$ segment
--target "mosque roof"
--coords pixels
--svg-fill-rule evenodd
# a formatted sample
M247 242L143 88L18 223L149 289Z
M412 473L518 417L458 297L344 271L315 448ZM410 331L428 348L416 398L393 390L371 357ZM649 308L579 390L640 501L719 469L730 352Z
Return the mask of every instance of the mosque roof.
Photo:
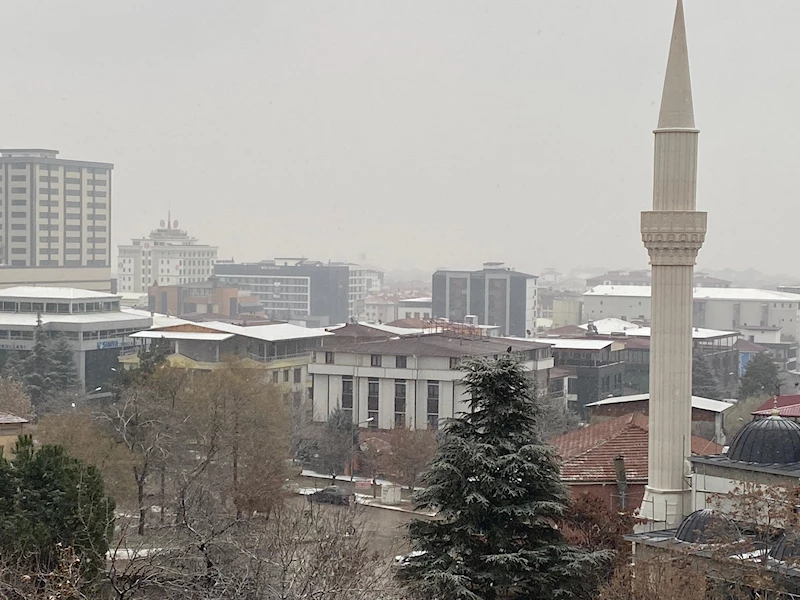
M694 512L685 517L675 534L676 539L683 542L698 544L731 543L737 541L741 536L739 529L733 521L724 515L711 509L702 509Z
M794 422L776 415L767 418L754 420L742 427L731 442L726 456L733 461L764 464L787 464L800 462L800 426Z

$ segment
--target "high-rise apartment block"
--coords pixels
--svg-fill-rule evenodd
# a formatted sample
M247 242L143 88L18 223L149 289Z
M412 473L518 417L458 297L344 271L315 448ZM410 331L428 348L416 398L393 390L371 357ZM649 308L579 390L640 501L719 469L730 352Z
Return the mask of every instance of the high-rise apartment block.
M58 150L36 149L2 149L0 153L0 258L0 286L23 285L64 285L99 291L110 291L110 233L112 174L113 164L57 158Z
M506 267L501 263L491 262L483 264L483 269L476 271L461 271L439 270L434 273L432 283L432 309L434 318L444 318L460 323L473 321L479 325L491 325L500 327L500 335L524 337L530 336L535 330L535 323L537 303L537 276L522 273Z
M123 293L146 293L151 285L169 286L203 282L213 273L218 253L218 247L199 243L197 238L191 237L185 230L179 229L179 222L168 219L160 222L160 227L152 231L149 236L133 239L131 244L118 246L118 292Z

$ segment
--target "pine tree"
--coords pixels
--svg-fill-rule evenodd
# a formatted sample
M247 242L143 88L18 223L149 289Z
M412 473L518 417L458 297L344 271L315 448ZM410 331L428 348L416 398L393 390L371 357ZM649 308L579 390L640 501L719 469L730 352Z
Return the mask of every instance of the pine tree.
M56 385L60 391L71 391L77 389L80 384L80 378L75 364L73 352L66 338L61 335L53 341L50 350L54 368L54 375Z
M34 344L32 349L22 361L20 367L20 376L37 411L51 399L54 392L57 388L58 374L50 349L47 336L42 327L40 320L34 331Z
M408 559L397 574L418 596L443 600L466 599L482 600L589 597L599 571L613 556L608 551L590 552L569 546L555 525L568 508L568 490L560 479L558 458L553 448L542 442L539 424L541 409L535 398L532 384L520 363L507 353L495 360L480 358L466 362L464 379L472 410L446 422L437 453L423 478L424 489L415 496L418 508L438 511L438 519L431 521L414 520L409 529L413 548L421 553Z
M342 472L345 465L351 463L358 441L358 430L350 415L338 408L331 412L321 436L319 447L319 456L325 471L335 480L336 476Z
M0 458L0 519L0 552L8 559L30 564L31 568L40 568L45 572L57 566L61 548L71 546L81 559L80 570L90 578L94 578L103 567L110 537L113 532L114 502L105 495L102 478L95 469L71 457L61 447L45 445L35 450L31 436L21 436L15 446L12 461Z
M724 392L720 384L716 374L713 370L707 358L701 354L697 353L693 356L692 369L692 395L719 400L724 397Z
M764 394L769 395L780 395L780 390L781 380L777 368L770 355L766 353L760 353L750 359L746 367L745 373L740 382L739 398L743 399Z

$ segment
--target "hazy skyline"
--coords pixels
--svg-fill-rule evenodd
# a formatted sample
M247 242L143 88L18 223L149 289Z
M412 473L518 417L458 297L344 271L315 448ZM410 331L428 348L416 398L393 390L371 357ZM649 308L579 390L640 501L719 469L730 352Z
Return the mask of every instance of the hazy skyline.
M484 260L501 260L523 271L590 265L646 267L647 255L639 236L639 213L651 205L653 142L675 1L435 2L278 2L186 0L121 2L43 0L4 6L6 56L0 93L2 147L55 147L64 158L113 162L113 246L150 231L168 212L202 242L220 245L220 256L248 260L302 254L312 258L359 261L388 268L479 267ZM795 117L800 75L791 65L800 48L794 25L800 18L800 3L784 1L685 0L696 119L700 134L698 209L709 211L709 231L698 261L699 268L751 268L800 276L792 249L800 208L796 201L799 123Z

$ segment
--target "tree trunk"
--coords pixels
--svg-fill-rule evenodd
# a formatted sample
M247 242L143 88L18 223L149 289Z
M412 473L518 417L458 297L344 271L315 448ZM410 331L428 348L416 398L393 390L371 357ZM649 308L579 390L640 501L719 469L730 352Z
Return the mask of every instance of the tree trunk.
M144 488L145 482L144 477L139 476L137 479L137 498L139 511L138 530L138 534L143 537L145 529L146 510L144 504Z
M160 524L163 526L165 519L165 468L162 463L160 474Z

